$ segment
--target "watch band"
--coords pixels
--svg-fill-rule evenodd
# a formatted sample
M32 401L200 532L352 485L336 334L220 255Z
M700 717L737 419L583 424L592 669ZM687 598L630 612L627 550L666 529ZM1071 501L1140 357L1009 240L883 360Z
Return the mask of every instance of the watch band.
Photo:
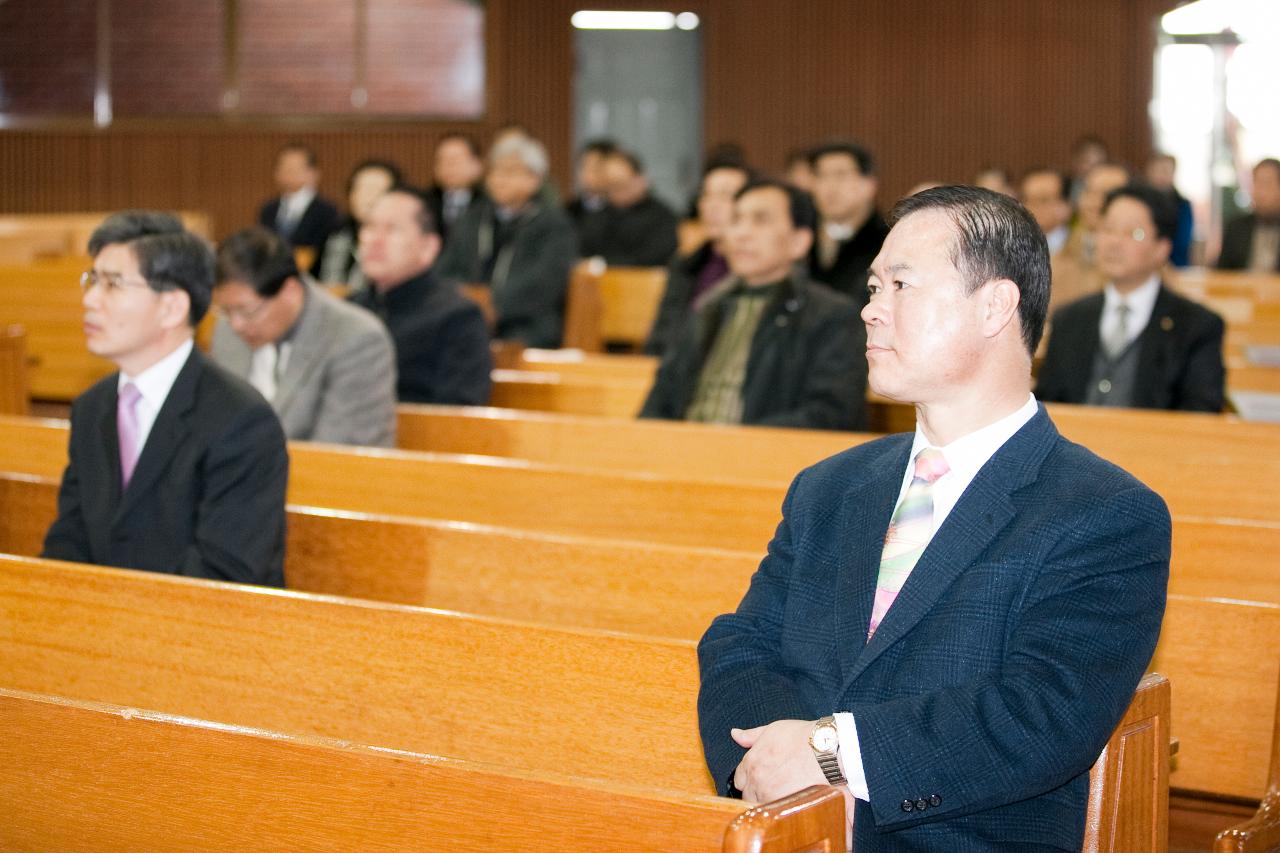
M810 744L820 768L829 784L833 786L846 785L847 780L841 771L838 755L839 751L838 738L835 749L824 751L817 749L813 742L813 735L810 735ZM814 733L820 728L830 728L833 734L839 735L835 725L834 717L828 716L818 720L814 727Z

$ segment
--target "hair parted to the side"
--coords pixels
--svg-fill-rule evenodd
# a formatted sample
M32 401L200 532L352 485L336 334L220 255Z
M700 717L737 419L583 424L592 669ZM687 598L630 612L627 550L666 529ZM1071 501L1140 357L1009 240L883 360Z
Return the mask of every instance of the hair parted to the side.
M1022 339L1029 353L1034 354L1042 336L1048 307L1051 278L1049 253L1045 237L1031 214L1017 201L1000 193L971 186L943 186L928 189L899 201L890 213L890 224L895 225L911 215L935 209L946 214L956 226L956 233L950 249L952 263L965 279L968 294L972 293L988 281L1009 279L1020 289L1019 316Z
M299 275L293 249L282 237L261 226L254 226L235 233L219 244L216 255L216 285L234 281L247 285L264 299L276 296L288 279Z
M180 220L172 214L157 211L129 210L109 216L91 235L88 246L90 255L95 256L107 245L120 244L127 246L134 254L141 274L151 289L160 292L179 289L187 293L190 301L189 324L196 327L206 314L211 303L215 264L213 251L205 240L185 230Z

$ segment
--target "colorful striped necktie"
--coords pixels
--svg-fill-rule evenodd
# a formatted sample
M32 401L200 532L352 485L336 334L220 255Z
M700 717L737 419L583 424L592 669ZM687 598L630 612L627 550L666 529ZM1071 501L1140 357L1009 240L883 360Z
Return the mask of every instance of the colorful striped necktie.
M880 563L875 599L868 634L869 640L888 611L930 540L933 532L933 484L950 470L941 450L926 448L916 456L913 478L902 500L891 518Z

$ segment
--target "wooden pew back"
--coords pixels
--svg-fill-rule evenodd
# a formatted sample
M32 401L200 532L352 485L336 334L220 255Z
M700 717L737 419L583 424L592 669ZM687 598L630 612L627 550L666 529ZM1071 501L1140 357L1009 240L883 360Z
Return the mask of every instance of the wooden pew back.
M697 662L694 644L581 629L547 628L511 621L63 563L2 556L0 566L0 662L4 687L131 706L296 735L342 738L371 745L604 780L624 779L631 784L687 793L712 793L696 727Z
M24 416L29 413L28 379L29 367L27 362L26 339L27 335L24 327L18 324L13 324L6 327L0 327L0 413L13 415Z
M1168 846L1170 684L1162 675L1151 673L1142 678L1132 702L1090 773L1089 804L1084 847L1085 853L1164 853Z
M0 846L10 850L173 849L463 850L536 848L547 851L578 851L587 841L605 850L719 850L726 824L744 809L738 802L710 797L676 797L615 782L603 784L409 752L381 750L344 739L287 735L252 726L232 727L120 705L86 702L0 689L0 722L7 735L0 744Z
M1266 792L1256 813L1251 819L1219 834L1215 842L1214 853L1272 853L1280 848L1280 695L1276 702L1276 713L1275 728L1272 736L1270 767Z

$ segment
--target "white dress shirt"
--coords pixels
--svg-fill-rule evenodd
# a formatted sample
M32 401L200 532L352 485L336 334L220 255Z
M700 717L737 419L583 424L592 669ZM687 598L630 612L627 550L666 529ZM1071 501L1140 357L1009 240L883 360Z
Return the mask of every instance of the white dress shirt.
M1022 407L997 421L939 448L949 467L949 471L933 483L933 517L930 538L936 533L978 472L996 452L1036 414L1039 405L1033 395L1028 395L1028 400ZM837 712L834 717L839 743L839 760L851 793L858 799L869 801L869 793L853 713ZM902 501L914 475L914 460L922 449L933 447L918 425L895 507Z
M1057 255L1063 248L1066 244L1070 235L1070 231L1068 226L1064 224L1045 234L1047 244L1051 255Z
M139 426L138 451L140 457L155 421L177 377L190 355L194 345L193 340L189 339L171 353L133 378L121 371L118 378L118 392L125 384L132 383L142 395L135 406Z
M1117 311L1122 301L1129 308L1126 320L1125 346L1129 345L1139 336L1149 323L1160 288L1160 277L1154 274L1132 292L1123 295L1115 288L1114 283L1108 282L1104 289L1104 303L1099 322L1099 330L1100 340L1105 340L1111 325L1117 322Z
M277 215L277 226L286 231L291 232L295 229L316 195L316 188L308 186L290 194L282 195Z

